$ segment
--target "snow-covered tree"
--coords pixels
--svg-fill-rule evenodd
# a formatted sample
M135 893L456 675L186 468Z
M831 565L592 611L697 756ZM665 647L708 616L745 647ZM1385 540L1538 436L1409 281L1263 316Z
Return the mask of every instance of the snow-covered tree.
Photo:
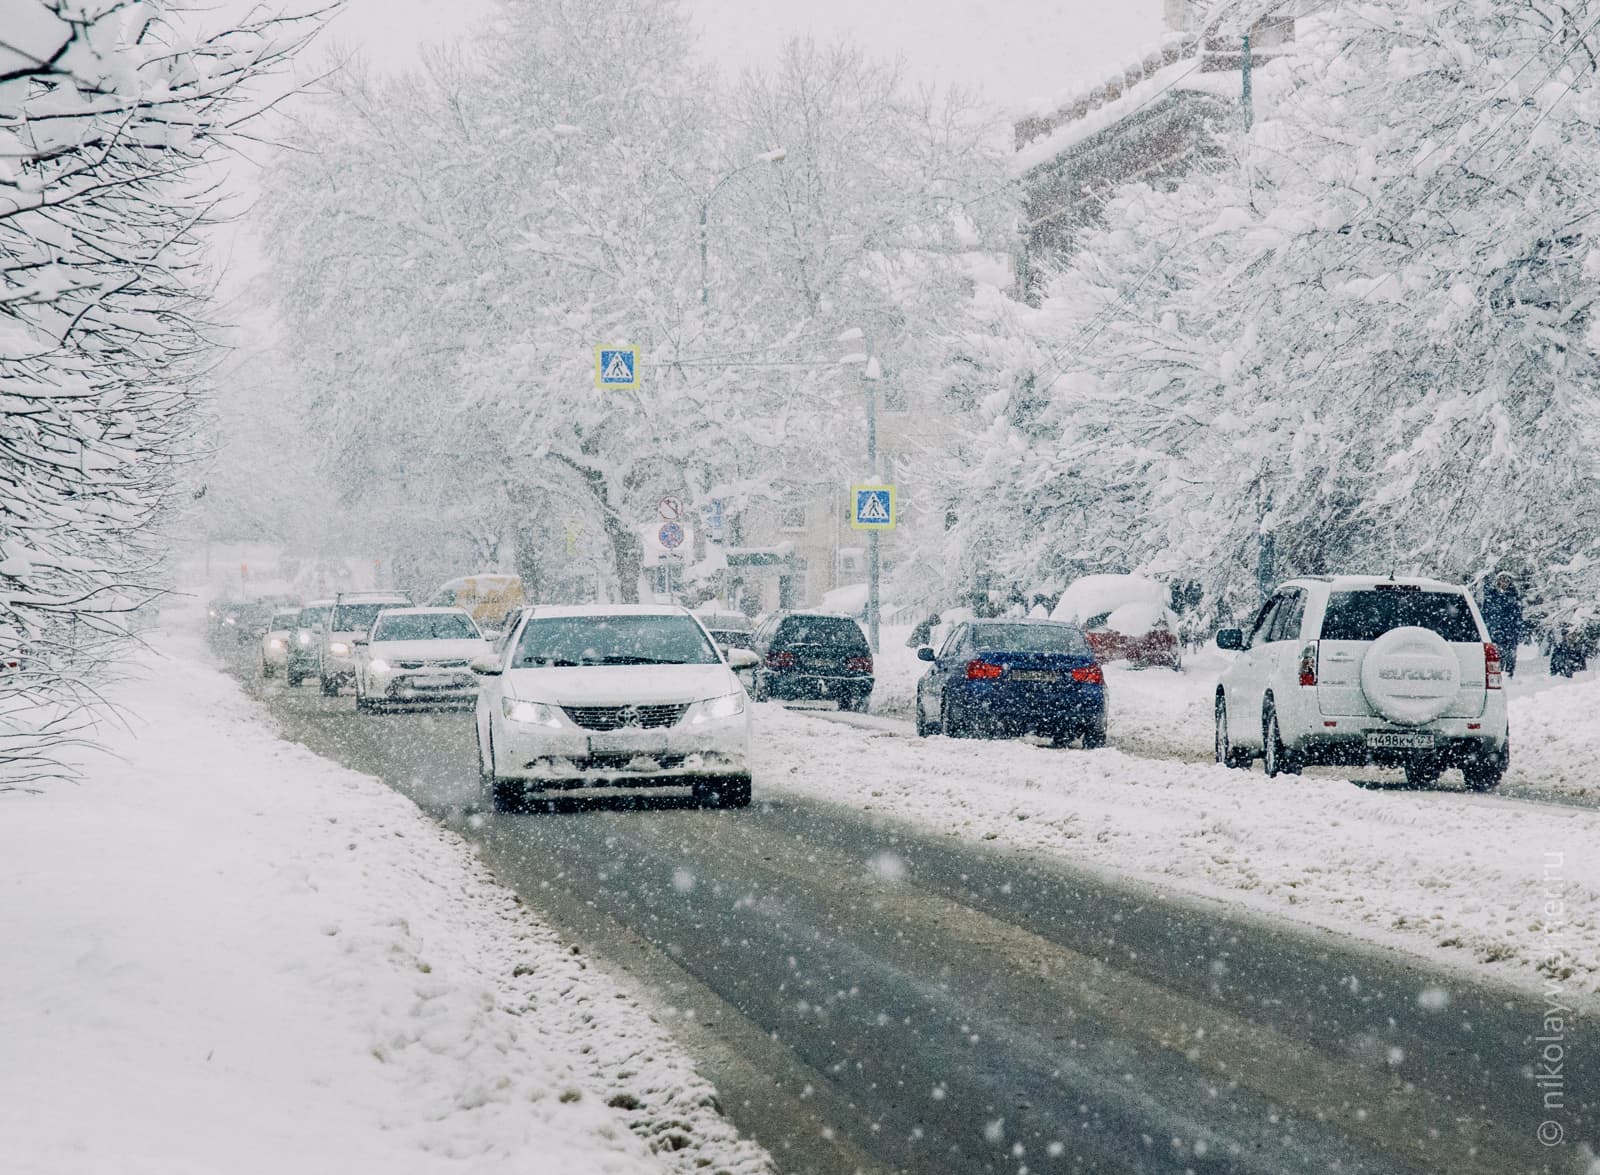
M279 306L302 380L315 388L308 426L350 501L379 498L401 528L408 513L514 526L555 503L563 517L527 542L603 535L612 552L614 590L629 594L637 581L639 531L664 493L699 501L716 496L737 512L792 475L816 479L834 458L839 402L856 377L837 368L836 334L875 312L896 333L944 294L931 271L952 266L958 213L980 171L976 133L944 105L896 96L896 78L853 55L797 48L775 80L754 79L731 101L691 65L689 30L676 6L654 0L531 0L503 5L485 34L460 55L433 57L419 74L384 81L351 74L272 174L268 239L281 276ZM608 343L641 347L644 389L633 394L594 389L594 348Z
M997 511L970 510L964 531L977 542L1020 515L1030 520L1026 541L1000 557L1017 579L1059 570L1141 569L1203 580L1214 599L1236 608L1252 598L1261 533L1274 536L1276 572L1421 571L1464 580L1505 564L1528 573L1553 610L1571 610L1600 593L1596 295L1600 246L1591 179L1600 163L1600 4L1531 5L1514 0L1370 0L1323 5L1301 23L1295 52L1258 71L1254 132L1230 135L1219 163L1164 192L1138 185L1116 194L1039 309L1010 312L1009 338L989 347L987 462L974 479Z
M197 410L212 349L206 335L200 230L212 215L216 198L210 163L265 98L251 84L283 62L314 30L315 20L263 17L208 33L177 6L67 0L0 0L0 786L54 771L58 746L82 727L98 676L126 639L128 614L158 589L162 522L182 489L183 464L196 455Z

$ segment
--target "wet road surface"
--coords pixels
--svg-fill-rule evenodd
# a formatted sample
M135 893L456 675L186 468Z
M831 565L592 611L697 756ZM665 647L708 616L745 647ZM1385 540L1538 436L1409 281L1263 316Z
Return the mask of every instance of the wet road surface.
M685 799L567 801L551 812L490 815L478 803L469 714L355 714L351 700L251 682L285 737L386 781L477 844L487 866L553 925L616 972L633 975L718 1089L729 1117L771 1151L784 1172L1263 1172L1567 1173L1584 1171L1577 1140L1594 1137L1597 1064L1584 1026L1564 1029L1561 1107L1548 1111L1534 1077L1546 1009L1538 997L1472 985L1342 938L1283 927L1141 886L1117 884L1049 862L907 831L837 807L762 795L744 812L697 810ZM1537 1131L1552 1120L1566 1133L1562 1145L1542 1146Z

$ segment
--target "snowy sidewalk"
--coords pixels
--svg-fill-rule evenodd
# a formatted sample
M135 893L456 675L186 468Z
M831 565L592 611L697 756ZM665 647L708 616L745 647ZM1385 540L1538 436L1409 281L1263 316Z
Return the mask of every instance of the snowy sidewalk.
M5 943L6 997L0 1004L0 1135L5 1171L26 1175L78 1172L314 1173L770 1171L768 1160L716 1113L711 1091L646 1012L492 882L463 843L382 785L279 741L257 721L235 685L180 642L176 660L145 659L145 680L120 695L136 711L136 734L108 729L105 740L122 760L89 756L83 784L53 784L41 795L0 793L0 942Z

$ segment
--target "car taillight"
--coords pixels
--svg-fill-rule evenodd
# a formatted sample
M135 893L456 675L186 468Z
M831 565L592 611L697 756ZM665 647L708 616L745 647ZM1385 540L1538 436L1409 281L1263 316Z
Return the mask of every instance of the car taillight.
M1485 689L1502 689L1502 666L1500 653L1496 645L1492 643L1485 643L1484 647L1485 657Z
M792 652L780 651L767 653L765 664L770 669L789 669L795 666L795 657Z
M1082 683L1104 685L1104 678L1102 670L1098 663L1086 667L1074 668L1071 672L1072 680Z
M1318 646L1316 642L1311 642L1302 649L1299 660L1298 683L1301 687L1311 687L1317 685L1318 655Z
M847 671L851 672L872 673L874 666L872 656L852 656L847 658L845 664Z
M990 680L997 679L1003 674L1003 667L980 659L975 659L968 662L966 666L966 680Z

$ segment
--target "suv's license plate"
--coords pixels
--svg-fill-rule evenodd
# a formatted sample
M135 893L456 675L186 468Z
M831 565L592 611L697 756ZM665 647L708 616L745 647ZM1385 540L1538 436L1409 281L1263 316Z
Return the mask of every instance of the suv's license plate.
M1436 738L1429 733L1387 731L1367 732L1365 739L1367 748L1388 749L1429 750L1436 748Z

